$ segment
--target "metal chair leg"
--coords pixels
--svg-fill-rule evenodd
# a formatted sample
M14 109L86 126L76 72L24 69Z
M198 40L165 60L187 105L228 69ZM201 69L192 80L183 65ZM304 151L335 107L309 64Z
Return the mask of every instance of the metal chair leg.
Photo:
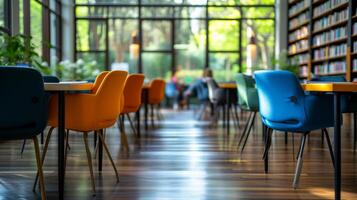
M117 182L119 182L119 178L117 170L115 166L115 164L110 153L104 138L102 134L103 134L103 130L101 130L99 136L99 137L102 142L104 149L105 150L110 161L115 172L117 180Z
M246 123L243 131L237 146L237 148L239 148L242 141L246 133L248 127L250 123L253 113L251 112L250 111L249 116Z
M45 143L41 158L41 166L43 166L45 158L48 148L49 143L51 138L52 133L54 129L54 127L51 127L48 132L47 136L45 140ZM37 172L34 184L33 185L33 191L35 191L38 180L39 175L39 171L37 171Z
M20 154L22 155L24 151L26 143L26 139L24 139L23 142L21 150L21 153Z
M241 154L242 154L245 148L245 146L247 142L247 140L249 136L253 125L255 121L256 113L255 111L253 114L253 115L249 128L246 134L246 137L241 150Z
M265 149L263 155L264 165L264 169L265 173L268 173L269 165L269 151L271 143L271 138L272 132L273 130L267 127L266 127L264 131L265 133L265 140L266 138L265 145Z
M88 140L88 133L86 132L83 133L83 138L85 145L85 146L87 157L88 164L90 172L92 187L92 191L94 194L92 195L95 195L96 191L95 187L95 183L93 170L91 154L89 147Z
M298 187L300 179L301 169L302 171L303 159L303 155L305 144L307 133L304 133L301 140L300 150L299 152L298 159L296 167L295 172L293 183L293 188L296 189Z
M285 145L289 144L288 143L288 133L289 132L285 131L284 135L285 139L284 137L285 141Z
M39 181L41 193L41 198L42 200L46 200L46 194L45 187L44 178L41 160L40 154L40 150L38 140L36 136L33 139L35 149L35 153L36 157L38 171L39 177Z
M331 159L332 162L334 167L335 167L334 155L331 142L327 129L322 129L324 134L325 134L326 139L328 146Z
M135 136L136 135L137 137L137 130L136 130L132 120L131 119L130 115L128 114L130 113L126 113L126 115L128 119L132 130Z

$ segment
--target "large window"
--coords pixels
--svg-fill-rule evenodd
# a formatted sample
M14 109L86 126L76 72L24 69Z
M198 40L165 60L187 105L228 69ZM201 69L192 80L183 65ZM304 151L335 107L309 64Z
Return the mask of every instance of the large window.
M203 69L208 67L213 69L215 78L219 81L231 81L235 73L246 71L246 51L249 39L248 34L254 33L257 43L257 56L255 68L265 68L270 66L274 48L275 36L275 25L274 0L157 0L75 0L76 26L76 57L79 58L86 54L86 59L99 61L98 69L109 69L113 66L118 66L129 69L130 72L143 72L149 79L159 77L170 79L174 72L181 82L188 84L201 75ZM131 48L138 40L139 48ZM139 51L137 57L135 51Z
M45 61L50 65L55 65L58 61L62 59L61 36L61 0L19 0L19 10L18 14L19 20L19 33L24 35L31 36L33 44L35 44L37 53L41 56L43 61Z
M9 0L0 0L0 32L4 32L9 34L10 32L10 5L11 1Z

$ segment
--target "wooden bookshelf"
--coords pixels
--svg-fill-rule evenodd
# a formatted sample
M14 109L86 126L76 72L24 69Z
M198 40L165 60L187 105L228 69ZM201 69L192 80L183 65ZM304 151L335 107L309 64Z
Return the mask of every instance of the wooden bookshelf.
M297 65L304 68L301 72L300 78L305 79L309 79L315 75L320 76L345 75L347 80L352 81L355 77L357 80L357 1L351 0L334 0L332 4L330 0L290 0L288 8L289 19L288 21L288 41L289 57L293 61L298 61ZM304 33L303 37L295 33ZM289 27L292 24L297 25L293 27ZM307 34L305 33L307 28Z

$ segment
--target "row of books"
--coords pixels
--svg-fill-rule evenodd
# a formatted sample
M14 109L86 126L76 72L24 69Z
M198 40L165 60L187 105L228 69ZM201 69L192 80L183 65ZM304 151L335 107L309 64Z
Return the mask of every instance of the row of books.
M308 70L308 66L306 65L302 66L299 68L299 73L300 77L307 77L309 72Z
M289 41L293 41L297 39L300 39L305 37L308 36L308 30L307 26L303 26L305 27L302 27L289 34Z
M290 20L289 21L289 29L292 29L299 26L304 23L307 22L308 18L309 20L309 16L308 11L303 13L299 15L297 15L299 16Z
M301 40L289 46L289 54L293 54L303 50L306 50L308 47L308 40Z
M325 32L322 33L314 36L313 39L313 46L321 45L329 42L337 40L343 38L347 37L347 28L345 27L341 27L339 28L333 29L329 31Z
M302 1L297 3L292 6L289 10L289 16L293 15L303 9L309 6L310 6L310 0L304 0Z
M295 64L306 64L308 62L309 58L309 54L307 53L301 53L303 54L299 54L297 55L292 58L292 62Z
M352 67L353 71L357 71L357 59L353 59L352 63Z
M353 34L357 34L357 23L354 23L352 28L353 28L352 32Z
M313 10L313 15L316 16L317 16L329 10L334 7L344 3L348 2L348 0L329 0L321 4L315 8Z
M346 54L347 46L346 44L338 44L340 45L335 45L322 48L320 48L316 50L313 51L314 59L317 60L324 59L330 57L342 56Z
M357 51L357 41L354 41L353 44L353 48L352 52L356 53Z
M337 61L335 62L331 62L329 63L327 62L320 65L315 65L314 68L314 74L317 75L327 74L336 73L345 73L346 71L346 62L342 61Z
M346 9L339 12L336 12L332 14L322 18L314 22L314 23L313 27L315 31L329 26L340 22L348 19L348 10Z

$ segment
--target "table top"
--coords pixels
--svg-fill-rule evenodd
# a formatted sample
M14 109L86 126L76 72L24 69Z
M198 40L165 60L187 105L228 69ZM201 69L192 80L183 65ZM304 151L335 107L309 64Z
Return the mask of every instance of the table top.
M84 81L80 81L76 82L68 82L50 83L44 83L45 92L46 91L82 91L91 90L93 86L93 83L83 82Z
M237 84L235 83L220 83L218 84L220 88L227 89L237 89Z
M313 83L308 83L302 84L302 86L305 91L322 92L357 92L357 85L356 83L346 82L333 82L315 83L311 82Z

